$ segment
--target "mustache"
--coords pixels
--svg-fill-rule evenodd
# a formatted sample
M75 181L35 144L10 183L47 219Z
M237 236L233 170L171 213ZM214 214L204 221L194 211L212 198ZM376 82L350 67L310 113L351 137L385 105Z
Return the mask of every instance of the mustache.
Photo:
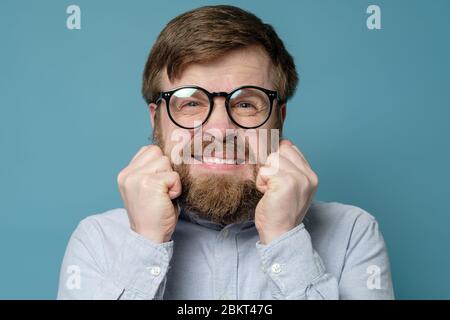
M198 158L207 157L218 157L226 159L232 159L241 162L245 162L253 158L255 154L252 149L248 141L241 138L235 135L229 135L222 138L218 138L214 136L194 136L188 144L187 148L190 148L190 154L194 157Z

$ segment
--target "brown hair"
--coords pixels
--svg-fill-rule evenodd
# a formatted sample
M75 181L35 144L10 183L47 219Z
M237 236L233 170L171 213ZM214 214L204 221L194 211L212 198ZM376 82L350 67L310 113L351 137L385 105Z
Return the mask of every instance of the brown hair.
M167 71L168 77L171 81L181 75L187 66L194 63L200 63L218 58L235 49L247 47L253 45L259 45L265 50L272 62L273 67L271 78L276 89L279 93L282 102L287 101L294 94L298 81L298 77L293 59L271 25L263 23L260 18L251 13L234 6L224 5L205 6L184 13L171 20L161 32L152 48L145 66L143 77L142 94L147 103L155 102L160 91L160 76L162 71Z

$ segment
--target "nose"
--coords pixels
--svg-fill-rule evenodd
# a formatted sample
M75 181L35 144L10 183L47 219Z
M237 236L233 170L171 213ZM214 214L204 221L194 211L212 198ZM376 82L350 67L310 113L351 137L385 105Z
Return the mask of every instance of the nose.
M214 103L211 114L207 121L203 126L203 130L213 129L221 131L224 136L226 129L236 129L237 127L232 121L229 117L225 105L225 97L214 97Z

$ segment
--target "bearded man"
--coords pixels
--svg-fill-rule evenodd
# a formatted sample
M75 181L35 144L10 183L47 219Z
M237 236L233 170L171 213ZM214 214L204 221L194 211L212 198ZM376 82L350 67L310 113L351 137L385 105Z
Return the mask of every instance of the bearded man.
M63 299L392 299L393 293L388 257L384 242L375 219L362 209L350 205L313 201L319 179L299 149L281 135L288 101L294 94L299 79L293 59L272 27L247 11L231 6L206 6L184 13L170 21L160 34L152 48L144 70L142 92L147 104L153 131L154 143L140 149L118 176L118 185L125 207L89 217L81 222L70 239L62 265L58 298ZM74 285L74 269L78 278L78 285Z

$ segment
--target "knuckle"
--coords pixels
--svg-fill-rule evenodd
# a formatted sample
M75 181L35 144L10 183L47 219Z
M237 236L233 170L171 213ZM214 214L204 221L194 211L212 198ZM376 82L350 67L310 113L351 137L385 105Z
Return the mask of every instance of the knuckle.
M314 190L316 189L318 185L318 181L316 177L313 175L306 175L306 186L305 186L307 190Z
M163 156L162 151L160 147L155 145L152 145L148 147L148 151L154 155L157 156Z
M303 189L309 190L308 189L310 188L312 183L311 182L310 177L306 174L302 172L301 173L299 179L299 186Z
M277 164L279 164L279 156L280 156L278 152L274 152L270 154L267 158L266 163Z
M280 152L284 152L288 150L288 145L284 144L281 144L279 148Z
M293 188L297 185L298 181L297 183L297 178L292 175L286 175L284 179L284 183L290 188Z
M118 173L116 180L117 178L117 183L119 186L123 186L126 175L126 170L124 169L122 170Z
M166 166L169 165L170 167L170 160L168 156L164 155L162 155L160 159L161 159L161 163Z
M311 178L313 186L317 187L319 184L319 179L317 175L316 173L315 175L314 171L311 176Z
M131 189L131 180L129 175L125 176L123 178L121 187L124 189Z
M153 184L153 177L150 175L142 177L139 181L139 187L142 189L149 189Z
M174 178L179 180L180 178L179 173L175 171L172 171L171 173L173 177Z

